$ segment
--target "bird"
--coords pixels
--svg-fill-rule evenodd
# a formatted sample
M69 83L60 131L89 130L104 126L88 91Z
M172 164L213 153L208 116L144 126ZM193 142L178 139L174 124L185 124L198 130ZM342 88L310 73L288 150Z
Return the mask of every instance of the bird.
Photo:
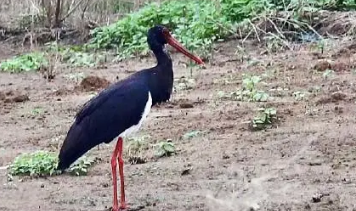
M124 163L122 156L123 146L123 139L133 134L138 131L149 113L152 107L157 104L168 101L172 93L174 77L173 70L173 62L166 48L166 44L168 44L180 52L200 65L204 65L202 59L188 51L171 33L167 27L162 25L156 25L147 30L147 42L150 49L156 57L157 64L150 68L141 70L136 72L122 80L116 82L100 92L99 94L87 101L75 115L74 120L67 133L59 152L57 170L63 172L73 163L79 158L94 147L102 143L107 143L117 140L114 150L111 157L111 166L113 185L113 203L112 210L116 211L128 209L125 197L124 175L123 171ZM120 180L120 204L118 203L117 192L117 163L118 167Z

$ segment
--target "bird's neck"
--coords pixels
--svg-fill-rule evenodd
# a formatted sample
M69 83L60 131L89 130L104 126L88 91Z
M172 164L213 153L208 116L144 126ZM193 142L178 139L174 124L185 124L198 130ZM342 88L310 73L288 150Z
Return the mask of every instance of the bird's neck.
M157 61L157 65L151 69L150 70L149 88L152 95L153 105L157 103L163 102L169 100L170 96L172 92L173 82L173 68L172 61L168 53L162 48L161 48L157 50L153 50L154 55L155 54Z
M169 54L164 47L162 47L160 48L154 49L153 52L157 60L157 65L161 66L165 66L172 67L172 60Z

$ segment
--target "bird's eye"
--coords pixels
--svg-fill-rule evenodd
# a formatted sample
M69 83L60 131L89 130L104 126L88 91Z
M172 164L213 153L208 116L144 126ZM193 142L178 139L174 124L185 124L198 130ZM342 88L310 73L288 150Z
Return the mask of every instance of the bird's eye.
M167 28L163 28L162 31L162 33L166 36L170 36L170 33L168 29Z

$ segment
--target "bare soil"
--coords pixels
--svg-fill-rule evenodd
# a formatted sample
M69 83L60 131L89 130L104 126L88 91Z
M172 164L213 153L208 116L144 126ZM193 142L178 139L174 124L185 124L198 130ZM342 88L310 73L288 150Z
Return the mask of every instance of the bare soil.
M261 54L265 49L251 45L245 45L247 55L235 55L237 41L220 44L211 64L207 64L205 69L193 70L193 74L182 64L188 60L176 54L172 55L174 61L175 79L194 78L196 83L189 89L178 89L178 82L170 102L154 108L137 136L149 135L148 143L152 144L170 138L179 150L176 155L158 159L154 158L154 149L150 148L145 153L148 161L143 164L130 164L126 155L125 173L128 204L137 210L235 211L250 210L356 210L356 133L355 129L356 93L354 65L356 59L354 52L340 53L353 43L349 41L334 40L329 42L323 56L308 44L297 44L294 50L281 52L271 55ZM154 58L145 58L140 61L136 59L111 65L105 69L70 69L60 70L53 81L47 82L39 73L28 73L16 74L0 73L0 166L7 166L20 153L42 150L57 151L79 107L92 96L92 89L76 89L81 83L67 76L83 72L87 76L101 77L112 83L129 75L129 71L142 69L155 64ZM87 156L102 158L100 162L91 168L87 176L76 177L67 175L44 178L15 177L10 181L5 168L0 169L0 209L5 211L20 210L34 211L43 210L106 210L111 207L112 197L110 158L114 143L91 150ZM265 83L259 86L273 97L268 103L240 102L218 98L218 91L231 92L241 87L242 73L263 75ZM257 112L257 108L265 105L276 106L281 121L273 128L263 131L249 131L248 123ZM323 73L335 63L342 64L342 68L329 75ZM181 138L185 134L194 130L203 131L190 139ZM102 89L109 84L103 80L95 89ZM303 99L297 100L296 91L306 94ZM318 63L328 66L318 70L314 68ZM0 58L5 59L11 55L1 53ZM20 96L28 96L23 100L12 100ZM40 108L41 112L31 112L36 108Z

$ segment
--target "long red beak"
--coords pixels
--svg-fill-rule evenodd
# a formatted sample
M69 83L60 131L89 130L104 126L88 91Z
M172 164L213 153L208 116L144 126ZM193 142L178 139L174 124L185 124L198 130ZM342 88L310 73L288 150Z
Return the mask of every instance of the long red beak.
M164 31L164 35L168 44L170 45L186 56L193 60L198 64L204 64L204 63L199 57L194 55L191 53L185 48L184 48L182 44L173 37L171 35L168 31Z

